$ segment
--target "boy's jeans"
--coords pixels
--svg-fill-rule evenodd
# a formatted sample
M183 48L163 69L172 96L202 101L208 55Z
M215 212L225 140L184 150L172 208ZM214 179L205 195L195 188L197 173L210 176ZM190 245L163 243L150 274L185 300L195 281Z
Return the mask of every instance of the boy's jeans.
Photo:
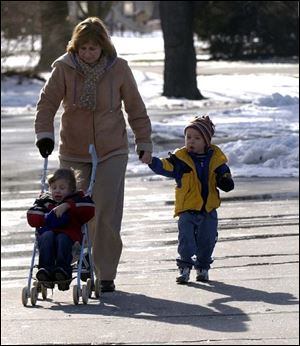
M178 235L178 252L179 256L176 260L178 267L185 268L185 267L192 268L193 266L197 269L210 269L210 265L213 261L211 257L214 249L218 233L217 234L218 219L216 210L209 213L203 212L196 212L190 211L184 212L179 216L178 225L179 234Z
M56 233L50 230L48 230L38 236L39 260L39 268L44 268L52 272L53 272L56 267L62 267L70 276L72 273L72 269L71 265L72 257L72 248L73 242L66 234L62 233Z

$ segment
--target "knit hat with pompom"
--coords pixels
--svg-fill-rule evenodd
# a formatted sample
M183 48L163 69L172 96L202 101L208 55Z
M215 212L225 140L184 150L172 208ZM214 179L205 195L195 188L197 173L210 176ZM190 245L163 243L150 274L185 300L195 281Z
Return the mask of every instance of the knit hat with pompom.
M210 119L209 116L204 116L200 117L196 116L185 128L184 130L184 134L185 134L188 128L192 128L200 132L207 146L209 146L211 142L211 138L212 138L215 132L215 126Z

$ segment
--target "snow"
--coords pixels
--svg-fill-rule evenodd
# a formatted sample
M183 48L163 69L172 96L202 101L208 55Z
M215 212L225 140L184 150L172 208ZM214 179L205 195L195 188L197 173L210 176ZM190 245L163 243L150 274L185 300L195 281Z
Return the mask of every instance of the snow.
M216 126L216 132L213 142L221 147L229 159L229 165L234 176L245 176L284 177L299 176L299 84L298 75L282 72L290 64L271 63L263 65L265 69L272 69L273 73L255 73L255 68L260 68L258 63L253 64L242 62L214 62L201 61L197 64L211 69L210 73L198 75L198 86L201 92L207 99L199 101L194 101L183 99L171 99L161 96L163 85L163 77L161 73L147 72L145 68L141 70L133 68L133 72L143 99L146 105L153 126L154 155L161 157L166 157L168 152L183 144L183 128L189 120L196 115L208 114ZM1 104L2 114L11 115L21 114L25 109L33 114L40 90L45 82L37 80L23 79L21 84L16 77L2 79L1 90ZM118 53L131 63L144 63L161 66L164 57L162 36L157 33L151 36L112 37ZM151 174L148 167L139 163L135 154L131 150L128 168L128 172L134 174ZM19 56L14 56L5 60L6 65L12 67L26 65L28 59L23 53ZM214 73L214 69L217 70L227 66L235 67L236 73L232 74ZM251 66L254 72L246 74L239 73L239 67ZM129 140L133 143L133 135L129 130Z

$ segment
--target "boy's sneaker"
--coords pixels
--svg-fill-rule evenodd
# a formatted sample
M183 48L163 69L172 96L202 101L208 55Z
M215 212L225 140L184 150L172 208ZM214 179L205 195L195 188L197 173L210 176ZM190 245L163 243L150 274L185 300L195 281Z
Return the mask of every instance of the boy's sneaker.
M40 268L37 272L36 274L36 278L40 283L41 281L44 287L53 289L54 287L53 279L52 275L48 270L44 268Z
M55 269L55 280L60 282L58 284L58 289L62 291L68 290L69 288L72 277L72 275L69 275L63 268L59 267Z
M196 281L206 282L210 281L209 280L208 270L206 269L196 269Z
M44 285L44 287L53 289L54 287L52 275L48 270L44 268L40 268L36 274L36 279Z
M41 268L37 271L36 276L37 280L40 281L52 281L51 273L48 270L44 268Z
M176 279L176 282L179 284L184 284L188 282L189 281L190 273L190 268L186 268L188 267L184 268L179 268L179 275Z

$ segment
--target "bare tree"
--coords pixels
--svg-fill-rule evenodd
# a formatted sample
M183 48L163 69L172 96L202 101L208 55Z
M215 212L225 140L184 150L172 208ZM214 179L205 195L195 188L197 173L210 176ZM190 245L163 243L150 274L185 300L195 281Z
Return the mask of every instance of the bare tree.
M74 26L78 21L82 20L90 16L96 16L105 21L106 18L111 8L115 2L116 1L68 1L69 10L69 14L70 20Z
M67 44L70 39L72 31L72 27L78 23L73 23L76 19L69 15L68 1L39 1L40 5L41 25L41 39L42 43L40 60L36 69L38 71L48 70L52 62L66 51ZM77 22L91 16L97 16L104 20L112 5L113 1L86 1L87 8L87 12L82 6L80 1L76 1L75 4L78 8L78 12L80 15Z
M51 64L57 57L61 55L65 52L68 41L71 35L71 29L70 24L68 20L68 10L67 1L39 1L40 5L41 25L41 50L40 59L36 69L38 71L48 70Z
M115 1L87 1L88 10L88 14L91 16L97 16L101 18L102 20L106 20L105 19L112 6L114 2Z
M196 56L193 39L193 1L160 1L160 10L161 24L163 33L165 53L164 74L164 80L163 95L168 97L183 98L198 100L204 98L201 94L197 87L196 64Z

